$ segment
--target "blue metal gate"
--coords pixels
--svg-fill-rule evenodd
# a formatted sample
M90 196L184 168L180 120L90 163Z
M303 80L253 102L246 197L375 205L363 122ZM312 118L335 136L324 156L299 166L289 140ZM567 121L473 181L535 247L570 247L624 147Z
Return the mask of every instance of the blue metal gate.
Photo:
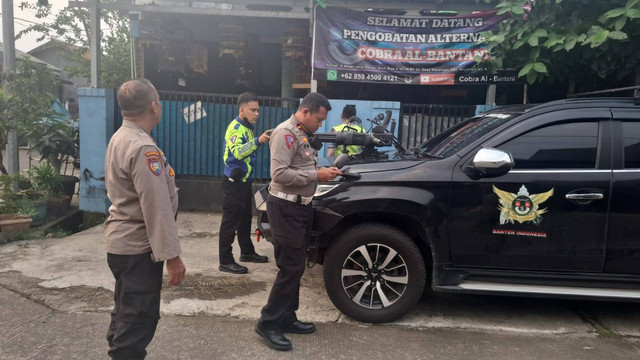
M237 96L231 95L176 92L159 91L162 107L163 116L159 124L154 130L152 135L158 145L164 152L177 174L184 176L195 176L222 177L224 168L223 157L224 136L227 126L238 115ZM257 137L267 129L272 129L296 111L299 101L295 99L268 97L259 97L260 107L260 116L254 130ZM270 178L269 167L269 154L268 147L264 146L259 149L256 170L255 180L265 180Z

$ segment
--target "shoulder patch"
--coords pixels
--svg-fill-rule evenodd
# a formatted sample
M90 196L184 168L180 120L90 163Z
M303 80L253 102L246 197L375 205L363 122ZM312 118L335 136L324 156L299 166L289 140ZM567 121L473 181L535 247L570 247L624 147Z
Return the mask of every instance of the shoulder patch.
M148 167L153 174L157 176L161 175L162 173L162 163L160 157L150 156L147 159Z
M289 148L290 150L295 140L295 136L291 134L286 134L284 135L288 150Z
M237 139L237 135L234 135L230 138L230 142L233 144L235 144L235 143Z
M158 157L156 156L161 156L161 154L157 152L158 151L149 151L151 152L146 152L145 155L147 157L155 156ZM162 154L162 156L163 155L165 154Z

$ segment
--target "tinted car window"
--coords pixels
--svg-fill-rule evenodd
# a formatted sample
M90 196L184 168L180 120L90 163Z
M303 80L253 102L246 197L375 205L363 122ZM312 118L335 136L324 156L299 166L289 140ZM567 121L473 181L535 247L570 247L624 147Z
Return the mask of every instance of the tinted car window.
M421 146L421 153L444 158L448 157L456 153L465 147L506 122L515 116L519 115L519 113L491 113L471 118L455 126L444 131Z
M624 166L626 168L640 168L640 122L623 122L622 125L623 136L624 156L625 161Z
M497 148L511 153L515 162L515 169L554 169L595 168L597 153L598 122L574 122L553 125L537 129L529 132L511 140Z

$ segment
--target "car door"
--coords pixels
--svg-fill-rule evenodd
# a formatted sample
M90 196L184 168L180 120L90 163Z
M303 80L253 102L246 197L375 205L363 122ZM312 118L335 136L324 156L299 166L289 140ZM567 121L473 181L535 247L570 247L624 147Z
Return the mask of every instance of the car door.
M613 109L614 120L613 125L614 144L613 169L612 196L607 239L604 272L614 274L627 274L640 275L640 109Z
M447 227L452 265L503 269L602 272L611 179L610 140L611 126L610 111L606 109L584 109L580 110L562 110L538 115L517 123L483 143L482 147L497 148L511 153L515 162L514 168L503 176L474 178L463 169L470 164L478 148L465 155L454 170L452 179L451 212Z

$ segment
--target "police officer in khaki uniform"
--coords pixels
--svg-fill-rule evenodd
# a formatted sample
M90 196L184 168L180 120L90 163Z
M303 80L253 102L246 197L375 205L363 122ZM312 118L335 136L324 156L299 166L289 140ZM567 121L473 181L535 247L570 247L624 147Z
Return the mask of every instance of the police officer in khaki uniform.
M299 306L299 295L300 281L305 269L307 249L307 244L310 237L313 213L311 201L319 181L327 181L335 179L341 172L335 167L317 169L317 153L322 144L316 145L312 136L326 118L331 107L326 97L318 93L310 93L302 100L296 113L287 120L276 127L271 136L270 143L272 180L267 201L267 212L271 227L276 263L279 269L267 303L262 310L260 319L255 330L272 348L279 350L292 350L291 342L285 337L284 333L308 334L315 331L315 324L298 321L295 313Z
M160 295L162 284L163 265L166 260L169 285L179 285L183 280L186 269L180 257L182 251L178 239L175 218L178 206L178 197L173 170L150 135L151 130L159 123L161 112L159 96L152 84L147 79L136 79L125 82L118 90L117 97L124 118L122 126L113 136L108 145L105 162L105 180L108 198L112 202L105 230L108 264L116 281L114 295L115 306L111 314L111 321L107 335L109 346L108 354L113 359L145 359L146 347L153 338L160 315Z

